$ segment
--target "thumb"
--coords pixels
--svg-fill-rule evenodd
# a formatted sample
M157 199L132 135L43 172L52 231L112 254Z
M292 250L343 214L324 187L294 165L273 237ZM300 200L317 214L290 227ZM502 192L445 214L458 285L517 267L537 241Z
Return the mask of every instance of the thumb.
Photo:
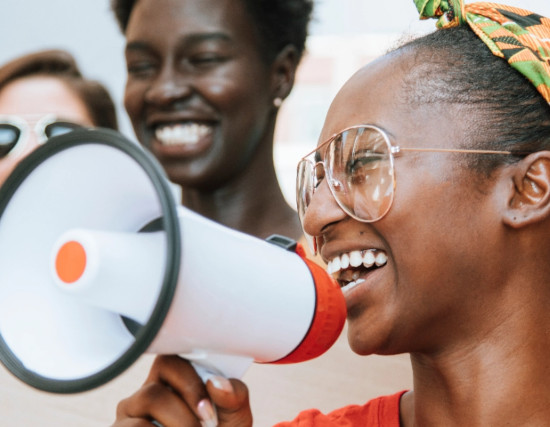
M209 378L206 385L208 393L212 401L216 408L219 427L243 427L252 426L252 415L249 400L248 388L242 381L234 379L230 380L220 376L214 376Z

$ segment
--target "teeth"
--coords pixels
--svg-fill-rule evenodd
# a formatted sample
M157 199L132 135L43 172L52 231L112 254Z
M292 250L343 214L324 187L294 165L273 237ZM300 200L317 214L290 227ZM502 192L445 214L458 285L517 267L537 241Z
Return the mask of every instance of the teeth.
M362 263L363 262L361 252L359 251L354 251L349 254L349 264L353 267L359 267ZM336 259L339 257L335 258Z
M341 288L344 291L348 291L359 284L365 281L362 279L360 279L355 281L350 282Z
M157 128L155 134L156 138L164 145L190 145L198 143L200 139L206 136L212 132L212 127L207 125L195 123L188 123L184 124L168 125Z
M341 254L340 261L341 269L345 269L349 267L350 263L350 258L348 254L343 254L342 256Z
M337 256L328 262L327 269L328 273L332 275L336 279L340 279L340 274L341 272L350 268L357 268L362 266L366 268L370 268L376 265L376 267L381 267L387 263L387 254L381 250L369 249L370 250L358 251L354 251ZM352 281L345 286L346 290L351 285L355 286L357 284L363 282L358 277L362 274L361 270L356 270L351 272L351 276L347 276L346 279Z
M329 262L327 269L327 270L329 273L330 274L338 272L341 268L341 262L339 257L336 257L336 258Z
M379 266L385 265L387 261L387 256L385 253L381 252L379 252L376 257L375 260L376 265Z
M363 259L363 265L368 268L372 267L372 266L375 262L376 259L374 254L373 251L367 251L364 256ZM379 253L384 255L386 255L381 252Z

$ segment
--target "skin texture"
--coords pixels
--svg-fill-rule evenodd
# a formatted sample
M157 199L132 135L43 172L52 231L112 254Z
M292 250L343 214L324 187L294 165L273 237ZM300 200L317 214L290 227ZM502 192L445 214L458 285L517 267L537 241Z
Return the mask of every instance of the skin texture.
M124 102L138 139L159 159L171 180L182 187L184 205L211 219L237 229L263 238L277 232L297 239L301 234L296 214L286 203L277 180L273 162L273 138L277 109L272 102L276 98L286 98L292 87L297 61L296 51L290 45L269 65L262 60L253 24L242 3L229 0L140 0L132 12L126 33L126 58L128 73ZM210 126L213 131L191 146L163 146L155 137L155 129L163 124L196 123Z
M28 154L38 146L38 140L34 131L35 117L50 114L54 114L63 119L85 126L93 126L93 122L86 107L80 98L73 93L62 81L53 77L32 76L15 80L3 87L0 91L0 115L18 115L24 118L29 115L33 116L30 127L25 149L16 156L8 156L0 160L0 186L22 158Z
M306 231L318 238L320 252L325 262L344 252L375 248L387 252L388 264L370 273L362 273L365 281L345 293L349 314L349 342L354 351L362 355L410 352L414 378L414 391L409 392L401 399L401 421L404 426L526 425L546 426L550 415L548 404L550 367L547 362L550 345L547 335L550 271L547 260L550 255L550 151L538 151L513 164L500 166L488 177L479 175L459 160L463 154L409 152L396 159L396 186L394 203L386 216L374 223L359 222L346 215L333 200L325 181L319 186L308 208L304 223ZM399 102L400 85L413 63L414 52L405 50L385 56L362 69L345 84L332 103L319 141L349 126L361 123L372 123L386 130L393 144L414 148L458 148L470 137L463 126L471 112L458 105L423 104L420 98L417 105ZM182 393L164 410L197 415L198 402L207 395L214 404L224 408L222 426L245 425L242 416L248 413L248 401L241 382L232 380L233 392L223 396L211 383L205 388L187 366L174 373L167 360L160 360L156 368L163 372L162 381L180 389L184 383L196 391L192 396ZM144 394L136 397L132 405L153 405ZM227 401L229 394L233 399L229 412Z

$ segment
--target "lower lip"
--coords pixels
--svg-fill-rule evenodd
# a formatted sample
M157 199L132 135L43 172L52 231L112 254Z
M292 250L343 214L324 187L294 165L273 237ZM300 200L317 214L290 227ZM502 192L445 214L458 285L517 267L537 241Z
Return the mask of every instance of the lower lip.
M361 297L361 294L363 294L371 289L381 280L381 276L386 267L385 266L376 269L361 276L357 281L358 283L352 287L348 288L342 288L343 293L347 303L348 307L352 304L354 300Z

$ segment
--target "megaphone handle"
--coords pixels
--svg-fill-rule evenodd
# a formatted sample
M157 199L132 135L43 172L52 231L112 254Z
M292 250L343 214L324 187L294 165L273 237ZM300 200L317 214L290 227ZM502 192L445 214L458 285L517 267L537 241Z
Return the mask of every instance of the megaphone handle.
M220 372L216 372L204 366L199 363L191 362L191 364L194 368L198 375L200 376L204 383L206 383L211 377L218 376L223 376Z
M248 369L254 361L251 357L212 353L192 353L180 355L181 357L191 362L196 371L205 383L213 376L222 376L226 378L235 378L240 379Z

